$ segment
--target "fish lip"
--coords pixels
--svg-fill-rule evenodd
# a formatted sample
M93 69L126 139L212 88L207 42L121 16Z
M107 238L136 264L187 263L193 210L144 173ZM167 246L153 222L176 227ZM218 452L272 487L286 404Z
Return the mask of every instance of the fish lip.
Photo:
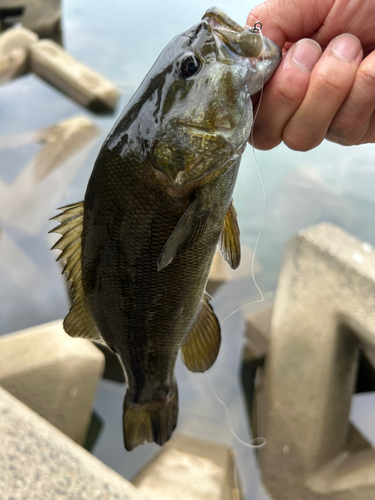
M212 7L206 11L202 18L203 21L206 21L213 29L217 26L221 26L232 31L239 33L244 32L246 29L234 21L228 16L220 9L216 7Z

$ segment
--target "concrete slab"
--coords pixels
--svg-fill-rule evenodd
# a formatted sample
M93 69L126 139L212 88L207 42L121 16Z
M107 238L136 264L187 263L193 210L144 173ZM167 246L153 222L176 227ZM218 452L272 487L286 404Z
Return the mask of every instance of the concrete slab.
M61 0L1 0L0 5L0 10L5 26L11 24L7 19L7 15L11 15L17 22L21 22L23 26L33 31L42 37L54 37L59 30L61 17Z
M2 56L0 53L0 85L4 84L28 72L28 54L26 50L22 49L14 49L10 54Z
M245 358L247 359L254 358L260 361L264 359L268 349L271 322L272 316L273 306L269 306L264 309L255 313L248 314L245 319L246 323L245 343L246 351Z
M287 245L272 316L270 341L265 368L265 377L260 386L261 414L262 428L259 432L266 438L268 444L259 451L263 481L274 500L367 500L375 497L375 451L366 440L351 427L349 420L350 404L355 387L359 345L374 366L375 358L375 251L367 244L360 241L331 224L321 224L302 231Z
M0 387L0 499L5 500L103 500L148 500L133 485L109 468L19 401Z
M28 72L30 68L29 53L30 46L38 40L38 36L31 31L22 27L15 27L4 32L0 37L0 85L12 80Z
M104 355L90 342L83 339L73 339L64 332L61 320L56 321L0 337L0 385L36 412L78 443L83 444L89 424L97 387L104 369Z
M12 136L7 136L0 138L0 150L4 148L16 148L24 144L39 143L43 146L34 157L11 183L5 183L0 178L0 209L1 219L25 234L35 235L39 232L45 221L53 215L51 211L64 192L84 161L100 132L93 122L83 115L77 115L53 125L47 128Z
M7 30L0 35L0 54L5 55L9 54L15 49L29 49L32 44L38 41L38 36L32 31L21 26L17 26Z
M31 69L35 74L49 83L81 105L97 113L106 113L114 111L118 102L120 95L119 90L108 80L64 51L58 44L50 40L42 40L31 46Z
M85 147L89 142L100 135L100 131L93 122L83 115L77 115L38 132L38 139L44 145L33 161L34 173L34 180L38 183L55 169L59 167Z
M146 494L155 500L242 500L242 496L238 478L235 471L233 453L227 446L186 436L180 434L173 437L156 456L136 477L133 481L140 491Z

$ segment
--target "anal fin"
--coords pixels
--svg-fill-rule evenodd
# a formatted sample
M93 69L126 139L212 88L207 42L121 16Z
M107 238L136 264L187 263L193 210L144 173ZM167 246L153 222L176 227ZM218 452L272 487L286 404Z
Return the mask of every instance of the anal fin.
M225 218L224 221L218 245L223 257L232 269L237 269L240 263L241 257L240 232L237 220L237 214L233 204L233 200L232 200Z
M70 205L61 208L62 213L52 218L51 220L57 220L61 223L49 232L52 233L58 233L62 235L58 242L51 248L63 250L57 259L66 262L62 272L66 274L66 278L70 286L70 293L72 300L72 305L69 312L64 321L64 329L71 337L80 337L106 344L102 337L86 304L84 294L82 282L82 262L81 257L84 202Z
M207 370L212 366L216 359L220 348L221 339L220 324L205 293L200 313L186 339L181 349L182 360L189 370L195 372L203 372Z

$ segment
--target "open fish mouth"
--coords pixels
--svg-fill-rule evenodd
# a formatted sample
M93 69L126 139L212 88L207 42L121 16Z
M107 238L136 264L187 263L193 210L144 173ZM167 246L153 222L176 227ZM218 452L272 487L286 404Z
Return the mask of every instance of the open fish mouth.
M256 28L244 27L235 22L220 9L216 7L212 7L206 11L202 19L210 25L215 35L229 48L238 56L248 58L257 58L261 56L264 59L273 59L278 55L282 56L280 49L266 38L261 35L260 30Z
M210 25L213 30L213 33L219 37L233 52L240 56L250 58L257 57L261 54L263 46L262 37L259 32L252 31L243 27L234 21L220 9L216 7L212 7L206 12L202 18L204 20Z

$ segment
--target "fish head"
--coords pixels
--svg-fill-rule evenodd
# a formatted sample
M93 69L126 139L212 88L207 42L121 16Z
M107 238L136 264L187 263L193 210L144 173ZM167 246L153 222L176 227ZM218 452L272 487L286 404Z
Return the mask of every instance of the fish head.
M133 107L137 108L137 116L133 125L133 142L135 129L159 181L169 187L176 195L206 180L219 169L225 170L225 164L243 152L252 127L253 115L251 96L260 90L271 76L282 58L278 46L262 35L258 30L240 26L223 13L220 9L213 7L206 12L200 23L173 39L161 54L135 96Z

